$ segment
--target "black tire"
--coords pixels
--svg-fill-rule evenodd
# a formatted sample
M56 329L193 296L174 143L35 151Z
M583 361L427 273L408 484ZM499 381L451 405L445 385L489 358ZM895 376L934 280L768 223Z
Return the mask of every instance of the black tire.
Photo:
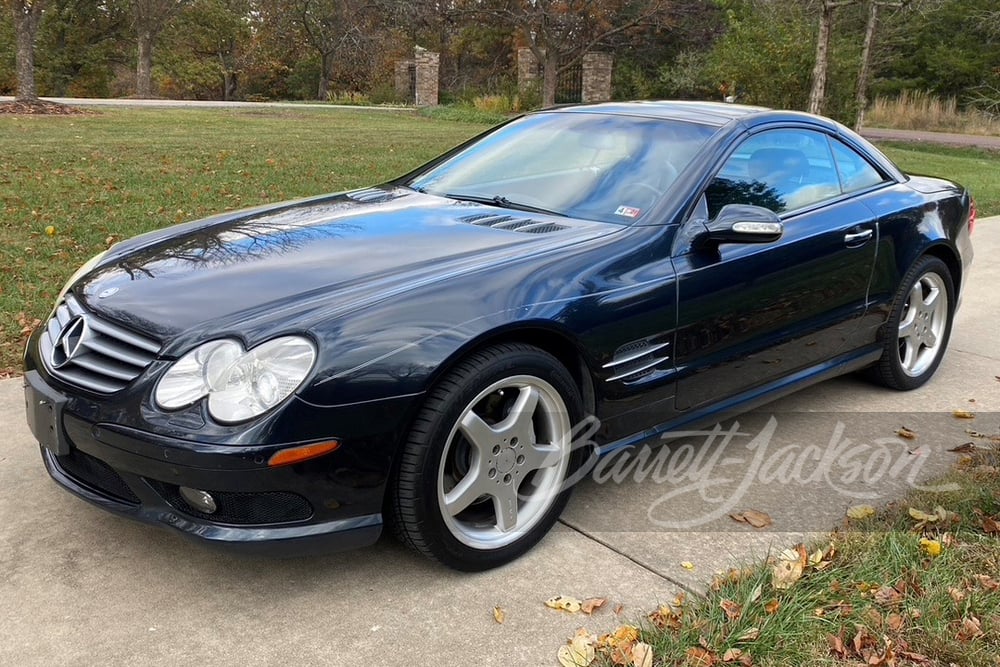
M867 376L875 382L896 390L911 390L921 386L929 380L937 369L944 355L950 336L955 305L953 280L947 265L936 257L925 255L916 262L903 278L900 289L894 299L889 318L882 330L881 339L883 348L881 357L875 365L868 369ZM917 284L927 299L932 288L939 291L937 298L946 298L945 303L935 309L936 313L923 313L924 306L914 311L911 296ZM905 325L911 313L915 314L917 333L904 336L900 325ZM906 363L906 351L907 345L906 341L917 341L912 345L916 351L911 363ZM934 347L927 346L926 332L936 330ZM908 327L907 332L914 331Z
M571 490L564 482L579 465L585 452L580 448L548 446L542 439L569 443L569 437L561 438L557 431L577 424L583 419L582 398L573 377L552 355L530 345L510 343L487 348L464 359L430 391L403 446L390 488L389 507L394 531L404 544L451 568L466 571L482 571L510 562L534 546L550 529L567 503ZM513 520L517 529L501 530L500 523ZM514 514L501 517L501 507L509 507L513 502ZM539 439L539 447L524 440ZM482 431L479 420L491 427ZM450 504L457 513L444 509ZM536 393L537 403L529 403Z

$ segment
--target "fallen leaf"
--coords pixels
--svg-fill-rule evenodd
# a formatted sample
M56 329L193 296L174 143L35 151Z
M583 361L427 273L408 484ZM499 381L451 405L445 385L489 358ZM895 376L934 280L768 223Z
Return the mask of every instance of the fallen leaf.
M577 599L572 597L559 595L551 598L545 601L545 605L551 608L564 611L571 613L578 613L581 609L581 602Z
M979 574L974 576L981 586L992 592L996 592L1000 591L1000 582L987 575Z
M673 610L670 606L662 605L657 610L647 615L649 620L656 628L661 630L668 629L679 629L681 626L681 615Z
M607 600L604 598L588 598L581 603L580 611L585 614L590 615L605 604Z
M623 603L618 603L620 604L617 604L613 611L615 615L619 615L623 612L624 608L624 607Z
M886 626L894 632L898 632L904 624L904 620L903 616L897 613L890 614L886 620Z
M976 616L970 616L962 619L959 630L956 636L959 641L968 641L982 637L984 634L981 628L981 622Z
M736 521L746 523L756 528L763 528L769 526L773 523L771 517L766 513L758 510L750 509L734 514L730 514L730 517Z
M827 634L827 640L830 650L830 652L840 659L847 659L847 650L844 644L842 636L836 636L831 634Z
M926 538L921 538L919 542L920 545L929 556L936 557L940 555L942 550L941 544L939 541Z
M689 561L684 561L680 563L681 567L682 567L687 570L692 571L695 569L695 565Z
M751 642L755 641L759 638L760 634L760 629L756 627L752 627L740 635L736 640L738 642Z
M49 236L54 236L56 233L56 229L54 226L50 225L45 227L45 233Z
M801 578L808 560L808 555L803 545L799 544L792 550L785 550L774 564L772 570L772 586L779 590L786 590Z
M961 419L975 419L975 413L965 410L953 410L953 417Z
M738 620L742 615L742 606L731 600L725 599L720 602L720 606L723 610L727 618L727 620L732 621Z
M955 587L948 587L948 593L952 600L957 604L961 604L966 598L966 593L963 591Z
M863 520L876 514L875 508L870 505L865 504L863 505L857 505L849 508L846 513L847 517L856 520Z
M875 592L874 597L876 603L888 606L898 604L902 599L902 594L894 588L890 586L882 586Z
M779 609L781 605L777 599L772 599L764 605L765 612L770 615L775 614Z
M1000 534L1000 522L993 518L985 518L982 523L982 528L984 532L991 535L995 535Z
M698 667L712 667L718 663L718 655L702 647L693 647L688 649L686 653L688 664Z
M913 440L917 438L917 433L908 428L902 425L896 432L897 435L905 439Z
M949 452L958 453L972 453L977 449L973 442L970 441L957 446L948 450Z
M936 522L938 518L937 514L931 514L915 508L911 507L908 510L908 514L914 519L920 522Z
M596 657L595 645L597 641L596 637L581 627L568 643L559 648L557 658L562 667L588 667Z
M493 616L497 624L503 624L505 619L505 613L503 609L499 606L494 606L493 611Z
M731 648L726 650L723 656L722 660L724 663L739 662L743 656L743 651L738 648Z
M631 661L634 667L652 667L653 659L653 649L649 644L642 642L637 642L631 647L630 652Z

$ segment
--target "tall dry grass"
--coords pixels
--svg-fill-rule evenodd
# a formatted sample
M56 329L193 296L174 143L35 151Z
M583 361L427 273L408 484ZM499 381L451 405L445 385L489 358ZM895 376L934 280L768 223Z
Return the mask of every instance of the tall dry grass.
M865 124L871 126L898 129L951 132L982 135L1000 135L1000 118L979 110L959 110L957 101L954 97L942 98L936 97L924 91L903 91L897 97L891 98L879 96L874 101L865 118Z

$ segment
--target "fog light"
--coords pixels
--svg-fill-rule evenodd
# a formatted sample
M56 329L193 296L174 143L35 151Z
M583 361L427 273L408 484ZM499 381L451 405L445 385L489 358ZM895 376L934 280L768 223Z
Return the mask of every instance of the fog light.
M193 508L205 514L212 514L216 512L217 508L217 504L211 494L203 490L195 489L187 487L179 487L179 493L184 500Z

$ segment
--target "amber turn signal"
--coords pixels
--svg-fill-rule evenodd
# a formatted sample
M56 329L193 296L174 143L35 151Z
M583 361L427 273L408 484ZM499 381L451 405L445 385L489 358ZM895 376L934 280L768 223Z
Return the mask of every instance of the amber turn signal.
M272 455L268 462L268 467L274 467L288 465L297 463L324 455L334 451L340 446L339 441L333 440L334 441L323 442L280 450Z

